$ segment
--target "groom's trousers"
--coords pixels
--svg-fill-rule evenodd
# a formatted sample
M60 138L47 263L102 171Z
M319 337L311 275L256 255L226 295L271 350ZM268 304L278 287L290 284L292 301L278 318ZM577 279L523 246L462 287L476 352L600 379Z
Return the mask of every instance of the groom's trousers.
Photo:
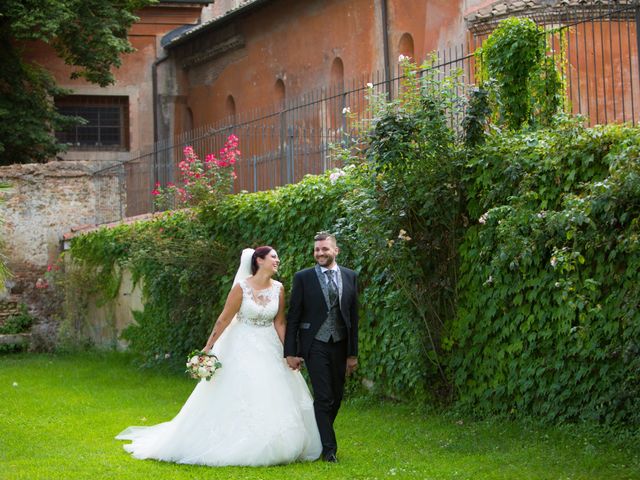
M342 401L344 389L346 370L347 344L346 340L335 342L331 340L325 342L315 339L312 344L308 356L305 360L314 393L314 410L323 448L323 455L337 452L337 443L333 425Z

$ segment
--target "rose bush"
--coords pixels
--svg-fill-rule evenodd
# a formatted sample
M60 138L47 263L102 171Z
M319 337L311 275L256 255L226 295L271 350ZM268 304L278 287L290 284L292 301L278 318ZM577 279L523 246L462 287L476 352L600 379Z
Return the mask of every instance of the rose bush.
M212 153L207 154L203 162L191 146L186 146L183 150L183 160L179 162L178 167L180 179L177 185L170 182L163 186L157 182L152 192L156 208L162 210L192 206L199 204L214 197L218 198L223 195L231 192L236 175L234 166L241 156L238 137L232 134L227 139L223 147L219 152L217 157Z

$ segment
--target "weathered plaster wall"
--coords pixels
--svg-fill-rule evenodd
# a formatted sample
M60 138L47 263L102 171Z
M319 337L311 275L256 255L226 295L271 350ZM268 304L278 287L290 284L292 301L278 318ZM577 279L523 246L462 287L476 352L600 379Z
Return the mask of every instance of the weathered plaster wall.
M102 347L122 349L127 348L127 342L120 337L123 330L134 322L133 311L141 311L145 309L142 300L141 286L133 284L131 273L126 269L122 273L122 279L119 290L115 298L106 304L98 305L95 299L89 303L89 307L86 313L86 333L93 344Z
M21 266L44 267L55 259L60 251L60 243L64 233L79 225L109 222L120 218L120 209L124 201L123 185L116 168L111 174L94 177L92 173L96 166L89 162L65 161L42 164L29 164L0 167L0 182L10 184L11 188L2 194L4 200L0 205L0 215L3 221L2 232L10 265Z

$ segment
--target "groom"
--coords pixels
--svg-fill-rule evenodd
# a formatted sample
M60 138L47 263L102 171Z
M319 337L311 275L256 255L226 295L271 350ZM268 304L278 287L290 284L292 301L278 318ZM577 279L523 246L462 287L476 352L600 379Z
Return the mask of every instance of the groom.
M357 368L358 334L358 297L356 272L337 265L336 258L339 252L335 236L322 231L314 239L314 257L317 263L315 267L297 272L294 277L288 313L284 347L284 354L291 369L300 369L303 359L306 364L314 391L314 411L323 447L322 459L329 462L337 462L337 444L333 425L343 396L345 376L350 374Z

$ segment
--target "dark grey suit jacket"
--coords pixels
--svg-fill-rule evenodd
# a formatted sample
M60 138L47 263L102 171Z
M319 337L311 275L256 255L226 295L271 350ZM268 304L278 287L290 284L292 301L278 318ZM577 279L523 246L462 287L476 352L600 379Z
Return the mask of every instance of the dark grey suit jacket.
M327 318L329 308L315 266L298 272L294 275L292 289L287 316L287 323L284 346L284 356L296 356L307 357L313 340L322 324ZM340 266L341 281L340 308L347 330L347 356L358 356L358 325L359 321L357 275L353 270Z

